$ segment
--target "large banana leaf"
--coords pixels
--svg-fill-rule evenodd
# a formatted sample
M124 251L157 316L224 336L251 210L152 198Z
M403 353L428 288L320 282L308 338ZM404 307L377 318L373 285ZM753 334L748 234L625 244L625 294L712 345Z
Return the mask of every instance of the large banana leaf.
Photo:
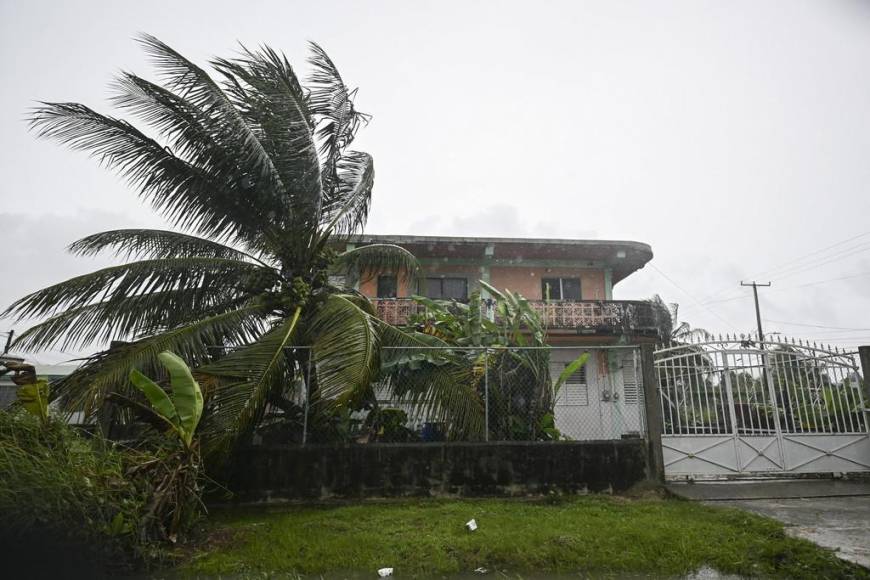
M168 394L155 382L134 368L130 373L130 379L134 386L142 392L148 400L155 412L175 429L178 430L180 425L178 414L174 404Z
M203 397L199 386L193 377L189 367L180 357L171 352L166 351L157 356L170 373L172 389L171 399L176 411L179 423L188 439L188 444L199 423L203 407Z
M156 383L136 369L131 371L130 380L147 398L152 408L178 435L187 447L190 447L202 413L203 399L199 385L194 379L188 366L181 358L168 350L158 354L159 361L168 369L170 375L171 395Z

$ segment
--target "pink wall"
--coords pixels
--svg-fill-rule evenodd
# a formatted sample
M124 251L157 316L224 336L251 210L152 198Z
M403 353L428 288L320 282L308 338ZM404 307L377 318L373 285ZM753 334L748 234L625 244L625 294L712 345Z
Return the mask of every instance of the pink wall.
M541 278L561 277L566 278L581 278L581 297L585 300L605 300L605 282L603 270L583 269L532 267L528 268L512 267L492 267L490 284L499 289L506 288L519 293L531 300L542 300Z
M605 286L604 271L584 268L506 267L492 267L490 273L490 284L499 289L508 289L521 294L531 300L543 300L541 289L541 277L581 278L582 300L605 300ZM480 267L463 265L426 265L425 276L449 276L454 275L467 277L469 282L469 291L473 291L478 280L482 279L483 275ZM368 297L375 297L377 290L377 275L363 275L359 290ZM410 288L408 282L399 279L398 297L406 297L414 293L414 289Z

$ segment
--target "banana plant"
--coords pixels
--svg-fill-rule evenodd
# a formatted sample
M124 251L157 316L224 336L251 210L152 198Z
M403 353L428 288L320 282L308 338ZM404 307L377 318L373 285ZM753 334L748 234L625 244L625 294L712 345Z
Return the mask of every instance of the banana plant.
M583 367L587 363L590 356L588 352L585 352L576 359L567 365L554 384L554 392L556 393L566 381Z
M49 389L49 382L45 379L38 379L34 382L20 386L17 390L17 398L22 407L31 414L37 417L43 425L48 421L49 416L48 411Z
M472 293L468 304L434 300L419 296L412 297L424 310L410 321L413 329L430 338L431 344L442 348L417 350L392 356L383 363L382 370L398 387L396 393L411 405L421 401L424 407L433 392L450 393L450 413L431 413L449 424L450 437L467 438L482 437L485 426L485 394L489 396L489 434L491 438L509 440L559 439L561 435L555 427L554 406L556 395L565 382L587 363L589 356L586 352L569 364L554 383L550 368L550 353L546 338L546 327L540 315L522 295L506 290L502 292L482 280L479 285L492 297L495 310L494 320L481 314L483 306L479 291ZM453 345L479 349L452 350Z
M136 369L131 370L130 379L134 386L143 393L148 400L154 413L164 421L172 432L176 433L187 449L191 449L194 434L201 418L203 407L203 398L201 390L186 363L177 355L169 351L158 353L158 359L168 370L170 377L171 393L167 393L163 388Z

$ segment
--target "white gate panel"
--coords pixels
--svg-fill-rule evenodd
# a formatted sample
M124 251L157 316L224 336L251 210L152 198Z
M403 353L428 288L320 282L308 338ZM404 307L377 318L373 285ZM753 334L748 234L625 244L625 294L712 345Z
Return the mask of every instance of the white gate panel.
M740 472L733 436L676 436L662 435L663 458L666 474L670 476L685 476L702 474L711 475L733 475Z
M794 435L788 434L783 437L784 450L788 461L789 470L796 473L837 472L861 471L870 470L870 438L867 434L843 435Z
M656 368L663 423L663 450L666 477L708 477L761 474L792 474L870 471L870 436L856 354L792 341L758 343L747 337L666 344L656 351Z
M740 467L742 472L762 472L779 471L783 469L784 465L779 445L779 439L774 436L743 436L735 438Z

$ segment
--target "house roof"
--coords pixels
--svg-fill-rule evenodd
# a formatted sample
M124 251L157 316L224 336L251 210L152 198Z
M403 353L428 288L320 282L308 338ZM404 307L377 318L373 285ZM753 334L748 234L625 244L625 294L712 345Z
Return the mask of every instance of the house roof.
M425 236L392 235L362 235L353 240L358 244L391 243L403 246L419 258L448 258L488 260L497 263L509 263L514 264L528 260L562 262L579 266L599 266L612 269L613 273L612 282L616 283L642 267L652 259L653 253L649 244L633 241L520 238Z

